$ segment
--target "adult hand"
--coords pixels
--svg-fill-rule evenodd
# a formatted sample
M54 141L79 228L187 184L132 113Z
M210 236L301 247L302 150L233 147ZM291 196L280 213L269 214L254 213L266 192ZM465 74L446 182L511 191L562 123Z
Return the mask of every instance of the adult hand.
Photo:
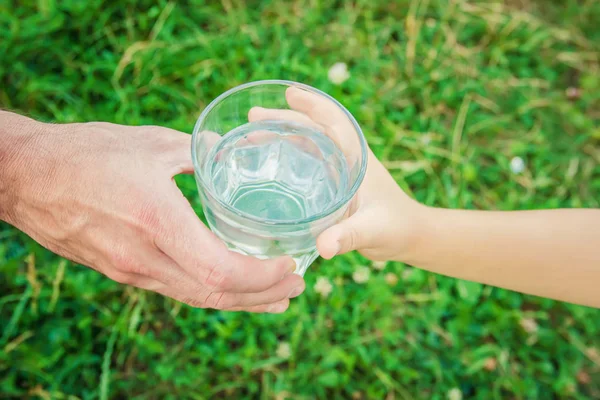
M22 230L43 246L60 255L97 270L115 281L154 291L196 307L263 312L283 312L289 305L289 298L299 295L305 288L303 278L291 273L296 266L290 257L262 261L232 252L202 224L172 179L174 175L193 171L190 155L190 136L173 130L154 126L124 126L99 122L58 125L43 124L15 114L0 111L0 218Z

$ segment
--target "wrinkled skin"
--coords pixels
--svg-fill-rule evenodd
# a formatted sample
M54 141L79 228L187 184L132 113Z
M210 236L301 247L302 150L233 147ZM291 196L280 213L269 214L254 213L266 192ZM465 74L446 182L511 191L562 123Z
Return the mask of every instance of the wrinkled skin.
M172 179L176 174L193 172L190 154L190 135L157 126L124 126L107 123L92 123L55 125L43 124L8 112L0 112L0 218L22 230L46 248L62 256L98 271L118 282L157 292L196 307L263 312L284 312L289 304L289 299L300 294L305 288L303 278L291 273L296 266L290 257L262 261L232 252L202 224Z

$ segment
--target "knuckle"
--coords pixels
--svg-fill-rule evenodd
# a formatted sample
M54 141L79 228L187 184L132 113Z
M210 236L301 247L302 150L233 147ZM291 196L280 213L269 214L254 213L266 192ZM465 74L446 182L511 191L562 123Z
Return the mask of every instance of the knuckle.
M136 277L126 273L114 271L114 272L107 274L108 277L114 281L121 284L128 285L135 285L136 281L137 281Z
M226 291L228 288L231 281L230 271L221 263L213 263L209 268L206 277L203 282L206 287L212 290L217 291Z
M157 126L143 126L146 137L146 140L153 148L162 152L174 149L181 149L183 143L191 143L191 136L180 132L163 127Z
M147 275L147 268L140 262L131 254L131 253L124 251L113 251L110 256L111 264L121 273L128 274L143 275Z
M129 254L123 251L119 251L118 249L114 249L113 251L109 253L109 259L110 263L120 271L124 272L128 272L130 264L132 263L133 259Z
M204 301L204 306L215 309L222 310L234 306L231 304L226 304L226 298L225 293L221 292L211 292Z
M149 276L149 272L148 268L144 265L137 261L131 261L126 268L127 272L132 273L130 274Z

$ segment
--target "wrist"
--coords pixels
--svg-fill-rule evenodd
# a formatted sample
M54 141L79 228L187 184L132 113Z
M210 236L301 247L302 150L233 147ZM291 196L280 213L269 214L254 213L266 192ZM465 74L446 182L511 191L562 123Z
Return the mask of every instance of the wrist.
M411 199L411 205L407 211L408 218L401 223L394 224L404 231L395 234L399 237L405 237L403 241L404 245L398 247L392 259L401 262L411 265L416 266L420 265L426 257L434 228L435 215L439 210L419 203Z
M473 224L472 220L460 210L456 210L432 207L420 205L420 211L416 213L414 227L413 236L410 249L401 261L410 265L430 270L444 260L448 255L448 251L455 251L449 243L457 236L464 235L464 223ZM449 245L452 250L448 250ZM442 273L444 271L436 271Z
M19 200L19 193L25 177L24 173L33 160L31 159L33 143L42 131L45 124L41 123L29 118L13 113L0 110L0 162L0 220L14 224L16 217L16 206Z

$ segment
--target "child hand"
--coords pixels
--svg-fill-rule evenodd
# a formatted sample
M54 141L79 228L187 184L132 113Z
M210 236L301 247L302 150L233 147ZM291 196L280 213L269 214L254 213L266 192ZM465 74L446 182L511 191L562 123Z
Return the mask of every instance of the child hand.
M412 199L401 189L384 166L369 149L369 155L366 175L363 182L350 206L348 218L329 228L320 235L317 240L317 247L320 254L323 258L329 259L334 256L356 250L369 259L378 261L391 260L404 260L408 251L417 236L418 219L425 207Z
M368 149L367 171L362 184L350 205L346 219L324 231L317 239L317 247L321 256L327 259L356 249L366 257L373 260L402 260L416 235L417 220L425 207L413 200L403 192L383 165L375 156L372 151ZM249 111L249 122L264 120L284 120L293 121L316 127L325 132L341 147L349 143L342 138L355 130L351 122L335 103L326 98L298 88L292 87L286 90L286 99L292 110L270 109L255 107Z

